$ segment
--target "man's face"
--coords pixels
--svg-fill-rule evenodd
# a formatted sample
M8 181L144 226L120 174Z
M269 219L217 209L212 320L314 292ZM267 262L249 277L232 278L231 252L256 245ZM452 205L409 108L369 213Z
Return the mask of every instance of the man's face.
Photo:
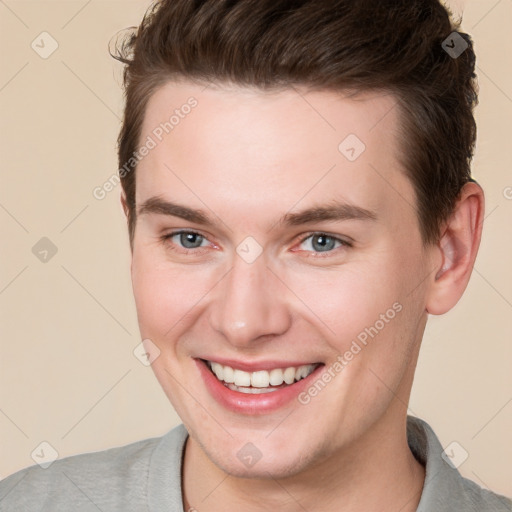
M162 86L149 101L140 141L152 147L136 169L136 202L138 213L133 246L132 278L142 338L161 352L152 365L157 378L197 444L217 466L235 475L281 477L298 473L369 440L377 425L402 428L418 348L426 322L425 299L432 262L429 250L423 247L414 205L416 201L413 189L398 163L398 113L393 96L375 93L352 98L330 92L308 92L291 89L276 93L181 84ZM200 210L201 216L192 217L187 209ZM221 378L222 382L210 371L210 362ZM172 125L162 126L174 114Z

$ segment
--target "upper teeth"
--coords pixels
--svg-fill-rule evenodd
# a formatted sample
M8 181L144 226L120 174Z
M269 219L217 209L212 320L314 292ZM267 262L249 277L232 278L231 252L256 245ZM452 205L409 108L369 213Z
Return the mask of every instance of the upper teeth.
M302 365L298 367L277 368L269 371L263 370L252 372L247 372L214 362L208 361L209 366L218 379L226 383L234 383L236 386L264 388L270 386L279 386L284 383L289 384L293 384L294 382L306 377L313 372L317 365L313 364Z

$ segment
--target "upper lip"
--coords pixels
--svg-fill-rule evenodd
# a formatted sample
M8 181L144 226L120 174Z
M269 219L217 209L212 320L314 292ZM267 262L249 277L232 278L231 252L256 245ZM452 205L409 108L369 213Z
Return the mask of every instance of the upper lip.
M298 367L311 364L322 364L317 361L310 360L308 361L281 361L271 360L249 361L245 361L232 359L228 359L216 357L200 357L205 361L215 362L224 366L228 366L234 369L237 369L248 372L253 372L263 370L269 371L275 369L285 369L291 367Z

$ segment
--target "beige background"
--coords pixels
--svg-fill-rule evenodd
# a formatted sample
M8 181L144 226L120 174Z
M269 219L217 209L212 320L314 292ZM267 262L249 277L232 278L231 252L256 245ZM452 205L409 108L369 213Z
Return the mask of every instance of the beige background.
M142 365L131 352L140 343L129 277L129 247L116 189L100 202L91 193L116 171L115 147L122 109L120 66L107 55L107 43L118 30L139 23L148 1L29 1L0 0L1 70L0 74L1 146L0 220L2 232L0 276L1 339L0 362L0 477L34 463L30 455L43 440L53 445L60 457L129 443L143 438L161 435L179 421L149 368ZM409 411L429 421L445 446L456 440L469 456L459 469L466 476L492 489L512 496L512 371L512 269L512 160L511 143L512 99L511 40L512 0L475 0L451 3L457 13L464 11L463 28L475 37L481 94L477 113L479 132L474 174L486 191L487 209L482 246L467 293L451 314L431 318L425 337ZM60 46L48 59L42 59L30 46L42 31L50 33ZM57 254L44 264L31 251L40 238L47 237L59 248Z

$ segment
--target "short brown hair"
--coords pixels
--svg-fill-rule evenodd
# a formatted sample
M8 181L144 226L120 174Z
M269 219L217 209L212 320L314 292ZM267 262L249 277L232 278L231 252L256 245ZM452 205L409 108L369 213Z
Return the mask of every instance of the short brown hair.
M266 90L302 86L315 90L389 91L396 97L400 116L400 161L415 190L417 212L422 238L425 244L438 242L442 224L450 215L463 185L471 179L470 165L476 140L476 126L472 111L478 100L472 39L458 30L461 24L452 20L450 11L437 0L158 0L151 5L137 30L122 38L112 56L125 63L124 78L126 107L118 142L119 168L123 167L137 150L148 99L162 85L170 80L183 79L198 83L234 84ZM120 177L127 203L130 240L132 245L136 220L135 197L135 172L123 172ZM451 47L457 42L466 49L458 56L450 55L443 46L443 40Z

